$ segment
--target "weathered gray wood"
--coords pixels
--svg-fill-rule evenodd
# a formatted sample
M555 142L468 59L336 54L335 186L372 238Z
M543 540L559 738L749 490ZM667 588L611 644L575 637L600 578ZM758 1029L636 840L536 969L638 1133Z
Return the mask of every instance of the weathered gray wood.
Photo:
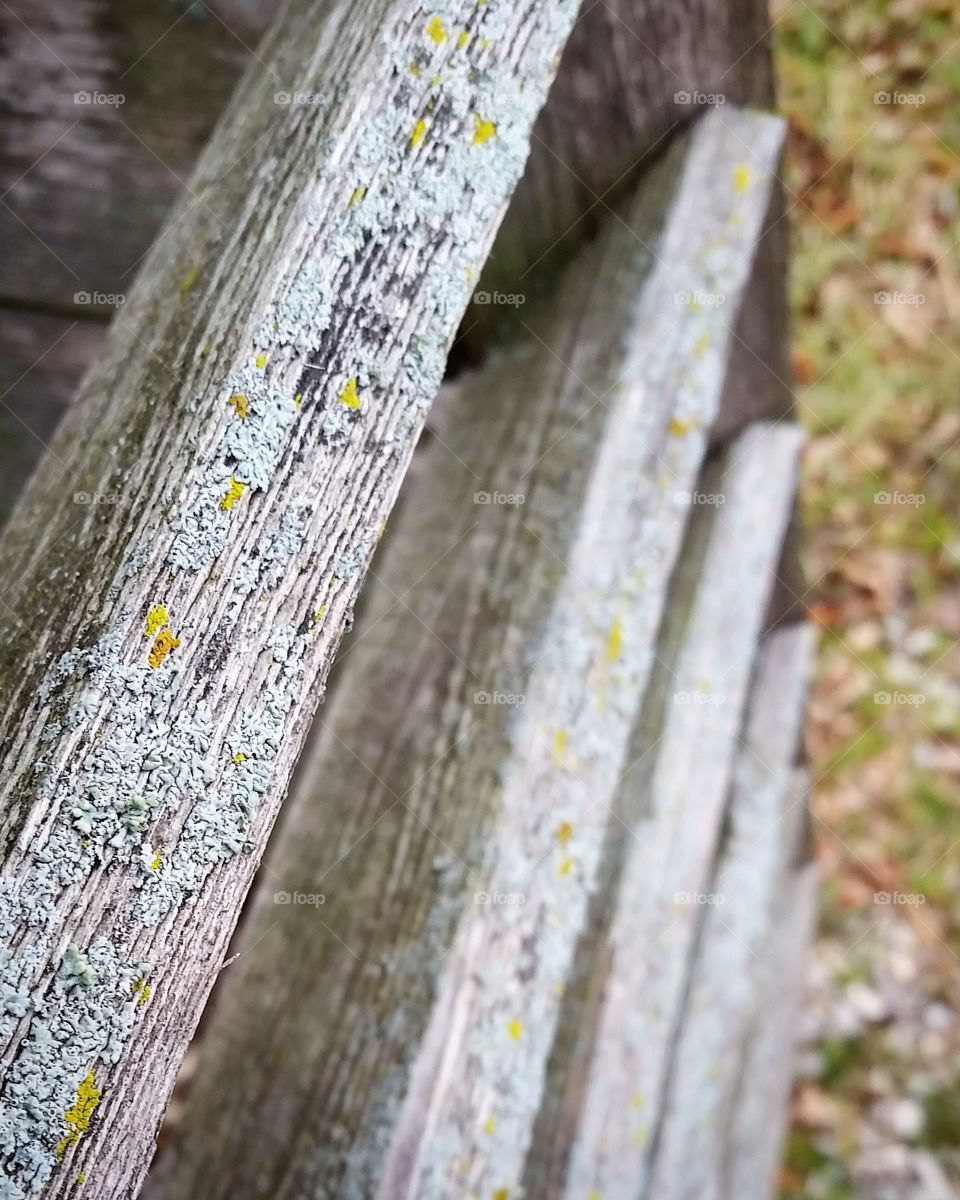
M747 689L782 539L792 507L800 435L795 426L753 425L705 475L700 490L717 504L700 510L688 538L658 649L659 669L637 728L615 809L619 819L608 840L590 927L581 941L550 1070L549 1098L539 1121L539 1152L523 1182L530 1197L579 1197L593 1190L612 1200L631 1200L646 1193L654 1131L660 1122L669 1077L672 1045L681 1028L682 1003L702 907L695 898L707 895Z
M5 116L0 133L0 380L0 520L2 524L97 350L114 307L107 299L130 291L136 270L205 143L277 2L264 0L256 6L229 0L209 4L130 4L128 0L10 0L0 6L0 98Z
M29 371L50 343L49 325L59 317L106 321L113 311L106 303L78 304L75 297L123 294L201 147L276 4L224 0L208 5L131 7L125 0L93 0L63 6L54 0L15 0L0 9L0 90L10 115L0 147L0 231L8 251L0 267L0 360L11 383ZM563 56L551 103L537 121L532 154L477 291L536 295L551 286L557 263L567 260L630 188L648 155L703 108L703 98L713 93L725 102L772 107L773 95L765 5L759 0L587 3ZM786 223L776 221L783 203L775 192L770 230L760 241L751 286L736 325L728 387L717 420L716 441L751 420L781 416L789 409L784 260ZM98 343L90 336L86 356L55 352L6 399L22 419L0 430L0 475L9 482L0 509L2 520L40 452L35 433L47 440ZM519 330L513 310L472 302L463 322L457 353L478 361L492 337ZM124 98L121 104L75 102L76 92Z
M648 1194L658 1200L723 1200L731 1196L767 1200L775 1193L774 1160L767 1147L777 1147L787 1106L774 1081L790 1080L791 1038L785 1037L775 1051L782 1064L750 1061L759 1031L772 1017L768 974L772 962L781 972L786 965L777 946L783 928L783 890L790 884L807 814L803 791L796 792L796 764L813 643L812 627L795 624L771 632L761 649L743 741L735 766L724 841L707 893L715 900L702 909L697 951L684 1004L662 1121L655 1143ZM752 1106L757 1124L745 1124L738 1111L745 1105ZM753 1093L763 1097L762 1109L752 1103Z
M566 48L556 91L537 121L530 160L485 272L486 279L512 291L523 278L534 284L527 270L545 260L564 261L606 217L608 208L629 191L652 153L705 108L710 96L725 104L768 109L774 101L767 8L754 0L586 0Z
M141 1178L175 1070L217 970L369 559L443 370L446 351L526 153L528 136L575 12L569 0L442 4L430 20L410 0L290 1L261 48L264 65L246 75L104 346L7 529L0 550L3 577L0 738L3 788L0 935L3 939L0 1116L0 1164L7 1194L65 1195L82 1173L103 1200L129 1195ZM277 106L277 88L324 100ZM92 502L73 503L78 476Z
M721 289L735 314L763 216L781 131L774 118L733 112L703 119L688 148L679 142L622 215L564 278L547 313L529 316L529 338L462 382L457 397L443 413L395 524L362 627L267 866L269 882L257 901L204 1040L202 1063L175 1145L148 1185L149 1197L232 1196L442 1197L515 1191L524 1173L561 997L595 879L631 729L649 674L666 590L722 388L730 315L718 307L677 304L677 293ZM746 139L769 166L744 175L740 139ZM276 893L325 897L317 907L276 904ZM477 492L524 502L474 504ZM511 898L502 903L474 903L477 893Z
M129 291L135 267L150 245L242 72L253 59L251 51L278 3L267 0L247 18L236 3L202 5L134 4L113 0L6 0L0 8L0 89L5 115L0 146L0 240L5 249L0 264L0 297L4 303L65 312L75 307L75 293L108 294ZM96 306L107 319L113 310L103 302Z
M772 933L763 955L762 990L757 1007L758 1015L746 1053L743 1071L744 1083L733 1111L725 1167L730 1194L748 1200L767 1200L771 1190L762 1190L766 1182L774 1179L782 1161L782 1147L789 1120L789 1099L793 1082L794 1052L799 1034L804 995L805 966L816 923L818 871L802 843L795 866L781 881ZM807 784L801 775L796 782L801 791Z
M105 329L103 322L48 315L14 309L0 313L0 495L0 526L6 520L36 463L51 440L61 415L69 402L79 376L102 345ZM82 482L77 480L75 490L81 490Z

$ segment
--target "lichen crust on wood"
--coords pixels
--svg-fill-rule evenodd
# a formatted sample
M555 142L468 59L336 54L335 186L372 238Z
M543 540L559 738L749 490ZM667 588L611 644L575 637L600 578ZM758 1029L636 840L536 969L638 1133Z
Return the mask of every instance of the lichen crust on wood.
M64 1195L82 1172L105 1198L128 1194L146 1171L152 1137L180 1056L211 985L372 551L443 371L447 348L526 155L529 134L576 11L571 0L439 2L430 14L403 0L329 4L291 0L268 36L110 332L108 343L9 525L0 552L9 590L3 607L3 873L0 882L4 1073L0 1097L0 1176L7 1195ZM67 988L61 970L85 954L91 969ZM93 503L70 504L74 479L90 487ZM437 40L427 28L435 18L450 35ZM278 101L278 85L306 102Z
M239 1162L245 1196L287 1200L305 1193L343 1197L517 1193L539 1104L557 1008L591 890L630 733L654 659L663 606L724 381L731 322L749 274L782 133L778 120L731 110L680 139L562 280L547 310L524 314L529 335L453 385L369 590L370 620L345 669L269 864L270 883L253 908L236 973L226 979L207 1030L202 1071L191 1092L189 1119L148 1185L150 1200L186 1197L213 1177L212 1200L235 1194ZM326 893L319 923L275 905L274 888ZM527 494L518 508L476 502L476 487ZM523 703L476 707L476 688L523 694ZM266 1074L247 1061L252 1040L277 1067ZM488 895L525 897L523 904L479 904L477 889ZM725 305L692 302L699 293L724 294ZM750 178L743 180L744 143L754 148Z

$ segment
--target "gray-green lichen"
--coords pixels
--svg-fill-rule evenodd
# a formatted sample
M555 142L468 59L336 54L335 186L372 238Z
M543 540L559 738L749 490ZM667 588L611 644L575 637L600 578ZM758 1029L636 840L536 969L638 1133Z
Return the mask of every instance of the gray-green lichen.
M453 36L441 49L420 31L415 39L423 80L409 77L410 44L385 35L371 53L405 82L369 113L353 143L340 136L321 149L316 176L302 188L307 233L277 273L272 298L234 363L187 410L209 405L215 421L200 440L189 482L139 521L140 534L108 591L114 622L102 638L59 657L39 691L46 719L33 772L39 809L50 816L30 832L21 872L0 877L0 1026L11 1039L22 1021L29 1024L0 1091L0 1195L34 1194L50 1178L67 1111L94 1062L117 1062L137 1008L129 991L145 969L105 939L63 949L61 901L101 870L128 871L135 897L117 919L120 928L156 923L198 893L213 866L248 848L247 833L268 783L292 708L301 700L310 635L282 623L254 651L262 666L256 698L237 718L223 715L225 674L182 667L178 653L149 662L149 644L134 645L126 600L156 548L173 575L208 570L224 552L235 552L235 572L218 582L231 599L208 647L248 679L249 658L230 641L245 598L294 578L311 551L307 530L330 522L342 500L334 491L298 496L293 483L298 456L311 456L313 481L333 481L347 453L373 452L393 471L409 451L442 377L447 349L499 214L526 161L530 129L575 14L574 0L544 4L525 28L523 69L508 63L513 45L495 46L515 27L509 3L491 0L471 15L471 39L489 44L481 55L459 49ZM376 538L367 526L341 537L330 568L341 582L355 578L369 560ZM245 544L249 493L269 493L260 507L269 512L255 551ZM453 30L464 6L443 0L435 12ZM482 118L496 134L478 142L475 123ZM175 635L186 639L190 613L180 613ZM343 208L337 216L330 195L344 185ZM392 246L390 277L375 267Z
M149 969L145 963L133 961L105 939L96 939L84 953L76 947L68 948L48 989L35 1000L27 1035L7 1072L0 1101L0 1195L18 1198L39 1194L49 1179L56 1163L74 1139L65 1116L74 1104L82 1081L98 1063L109 1065L118 1062L138 1012L133 988Z

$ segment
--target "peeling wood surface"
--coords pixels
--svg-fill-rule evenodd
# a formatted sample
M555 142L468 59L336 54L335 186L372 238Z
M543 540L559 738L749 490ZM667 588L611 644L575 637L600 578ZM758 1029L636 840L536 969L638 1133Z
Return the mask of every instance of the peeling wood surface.
M104 1200L129 1195L142 1176L175 1070L218 968L367 565L443 371L446 351L526 155L529 133L576 11L570 2L442 3L430 23L406 0L336 4L291 0L261 48L266 68L246 75L84 384L7 528L0 550L6 592L2 615L3 872L0 878L0 935L4 940L0 1165L8 1194L66 1195L81 1174ZM280 88L325 100L277 107ZM77 486L89 489L91 503L73 503Z
M675 146L627 207L565 276L549 309L528 316L528 339L462 380L423 455L371 587L369 605L268 864L266 879L207 1031L201 1068L176 1142L147 1183L147 1197L236 1196L439 1197L514 1191L524 1176L566 979L597 875L613 800L653 661L666 592L723 386L729 336L766 208L782 130L775 119L732 111L709 116ZM677 302L678 293L722 290L724 307ZM745 168L739 143L745 139L768 166Z

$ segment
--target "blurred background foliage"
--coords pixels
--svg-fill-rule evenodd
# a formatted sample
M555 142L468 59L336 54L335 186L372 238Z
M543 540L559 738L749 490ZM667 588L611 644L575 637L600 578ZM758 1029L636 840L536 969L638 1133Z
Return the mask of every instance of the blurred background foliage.
M783 0L772 7L781 109L790 122L786 178L792 251L793 359L801 418L810 433L803 496L808 603L820 634L820 656L808 723L816 851L823 877L820 922L802 1031L801 1070L781 1178L783 1198L942 1200L960 1196L960 653L960 527L957 514L960 426L960 4L919 0Z

